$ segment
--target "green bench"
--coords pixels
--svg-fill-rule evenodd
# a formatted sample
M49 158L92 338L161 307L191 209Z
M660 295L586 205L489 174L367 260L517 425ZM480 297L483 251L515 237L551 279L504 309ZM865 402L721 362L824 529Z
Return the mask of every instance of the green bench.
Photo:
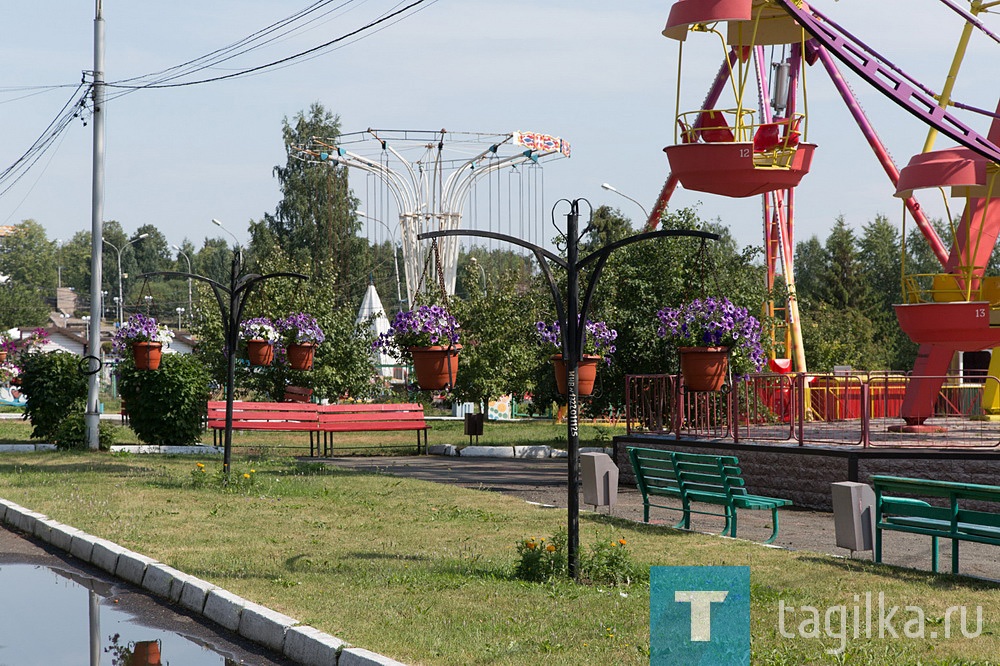
M772 533L765 543L773 543L777 536L779 528L778 508L793 505L791 500L747 494L737 457L687 453L635 447L629 447L628 452L635 475L637 485L643 497L644 522L649 522L650 506L683 512L682 520L673 527L690 529L691 513L724 517L725 525L722 534L736 538L738 509L768 510L772 512ZM723 512L692 509L693 503L723 506ZM674 498L681 502L682 509L656 502L658 497Z
M959 542L964 541L1000 545L1000 511L971 510L964 503L974 501L994 504L1000 502L1000 486L875 475L872 480L876 501L874 562L882 562L882 530L897 531L930 536L932 541L932 571L938 572L938 539L952 539L952 574L959 574ZM941 498L937 505L919 498Z

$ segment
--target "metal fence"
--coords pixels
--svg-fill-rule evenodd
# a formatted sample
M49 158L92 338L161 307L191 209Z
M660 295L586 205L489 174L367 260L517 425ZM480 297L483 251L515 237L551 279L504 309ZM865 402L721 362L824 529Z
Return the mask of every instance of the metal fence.
M995 391L1000 396L1000 386L996 377L977 377L977 382L964 382L956 376L924 377L885 373L848 373L844 374L792 373L754 375L726 391L702 393L686 391L677 375L627 375L626 380L626 425L628 434L651 433L691 438L829 445L959 448L995 448L1000 446L1000 414L996 418L984 411L983 392ZM942 382L932 415L916 428L900 416L907 387L915 378Z

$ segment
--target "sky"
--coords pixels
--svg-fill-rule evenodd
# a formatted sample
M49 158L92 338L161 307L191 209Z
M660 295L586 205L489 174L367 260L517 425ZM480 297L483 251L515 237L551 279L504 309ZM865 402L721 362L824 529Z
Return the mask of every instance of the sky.
M672 142L678 75L678 44L660 35L671 4L665 1L528 0L427 0L401 20L290 65L231 80L175 88L139 90L107 102L105 220L117 220L129 234L142 224L155 224L172 244L225 236L210 222L215 217L243 243L249 222L273 211L281 196L272 168L285 163L281 122L317 101L339 116L344 133L373 127L480 132L537 131L559 136L572 144L572 157L545 164L545 201L584 198L594 206L611 205L640 224L670 172L662 148ZM0 170L15 162L59 113L75 88L21 89L26 86L75 85L93 65L93 3L54 0L43 3L8 3L0 33ZM106 33L105 79L112 82L159 71L226 46L306 7L306 0L224 0L159 3L107 1L103 5ZM813 169L797 190L796 240L824 239L839 215L857 230L880 214L900 225L902 205L824 73L815 66L807 72L809 140L818 144ZM962 26L960 19L933 0L818 0L814 4L929 87L940 89ZM21 181L0 197L0 226L32 218L45 226L50 239L67 239L91 226L92 127L78 117ZM383 0L342 2L342 9L306 29L197 77L217 76L275 61L334 39L402 6ZM845 75L897 163L901 166L924 145L926 129L845 69ZM669 208L695 205L702 217L727 223L740 245L761 244L761 198L731 199L678 189ZM708 36L694 35L685 46L680 93L682 110L698 108L720 63L721 47ZM959 82L959 98L992 111L996 104L996 44L977 35ZM600 189L605 181L639 203ZM356 193L366 190L363 175L351 178ZM1000 19L983 16L992 31L1000 33ZM942 215L938 202L922 202L932 215ZM985 134L987 124L981 118L968 121Z

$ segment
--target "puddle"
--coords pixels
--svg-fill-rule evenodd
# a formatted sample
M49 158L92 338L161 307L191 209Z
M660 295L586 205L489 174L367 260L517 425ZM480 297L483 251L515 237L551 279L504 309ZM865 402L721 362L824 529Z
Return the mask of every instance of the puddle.
M66 569L28 564L0 564L0 666L62 665L119 666L196 666L277 663L268 659L253 662L226 650L206 639L203 626L189 617L176 614L158 604L151 604L145 596L121 589L110 583ZM191 624L191 633L185 631L184 624Z

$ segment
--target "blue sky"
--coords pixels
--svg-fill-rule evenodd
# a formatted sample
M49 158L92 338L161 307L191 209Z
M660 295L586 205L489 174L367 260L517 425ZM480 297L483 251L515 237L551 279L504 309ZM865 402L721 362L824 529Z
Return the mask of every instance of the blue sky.
M128 232L147 222L163 230L171 244L221 235L209 222L216 217L243 240L247 222L274 210L280 194L271 169L285 160L280 121L318 101L340 116L344 132L372 127L496 132L531 130L562 136L571 142L574 156L545 166L545 200L585 197L596 206L609 203L637 221L643 216L635 204L599 187L606 181L650 209L669 171L662 147L672 142L678 44L659 35L669 10L669 2L436 0L401 21L356 42L295 65L229 81L174 89L138 91L108 104L105 219L117 219ZM76 83L92 63L93 3L60 1L7 6L0 33L0 165L9 166L46 127L72 92L68 88L26 96L10 87ZM217 0L213 2L131 3L109 0L103 4L107 33L106 76L110 82L160 70L222 47L304 7L305 1ZM880 213L899 224L902 209L886 179L824 74L815 66L808 71L810 140L819 144L813 169L798 190L796 240L825 235L839 214L857 229ZM928 86L940 89L961 27L959 19L933 1L822 0L814 3ZM90 228L91 127L77 120L58 143L0 202L0 225L36 218L55 240ZM398 6L382 0L348 4L344 13L234 63L235 68L252 67L316 45L351 30ZM900 167L922 147L926 130L851 74L846 75ZM741 245L761 243L760 197L736 200L677 190L670 207L698 204L701 216L729 224ZM978 36L959 82L959 95L966 101L992 110L996 103L996 45ZM685 51L681 106L698 107L722 56L717 44L690 38ZM986 15L983 21L1000 33L1000 20ZM927 200L932 216L944 209ZM986 122L970 121L985 134Z

